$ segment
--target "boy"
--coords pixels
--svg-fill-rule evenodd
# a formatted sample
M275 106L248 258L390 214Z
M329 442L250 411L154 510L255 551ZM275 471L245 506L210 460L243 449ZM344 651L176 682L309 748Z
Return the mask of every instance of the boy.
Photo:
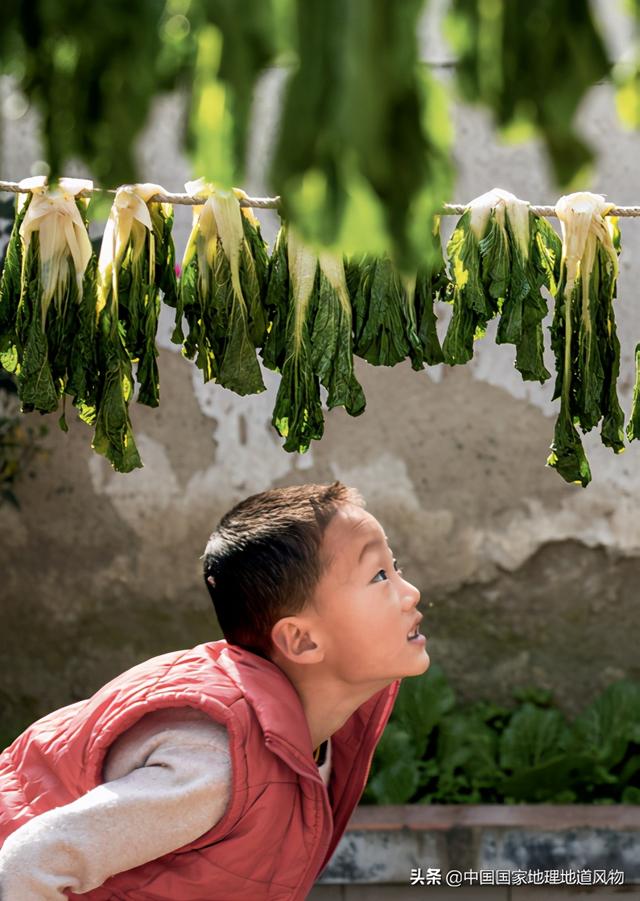
M303 901L334 850L363 791L374 750L387 721L402 677L424 673L430 662L419 629L419 591L401 577L380 526L356 491L336 482L329 486L309 485L272 489L245 499L224 516L204 551L204 574L225 639L151 659L114 679L89 699L58 710L33 724L0 757L0 882L2 901L68 898L197 901Z

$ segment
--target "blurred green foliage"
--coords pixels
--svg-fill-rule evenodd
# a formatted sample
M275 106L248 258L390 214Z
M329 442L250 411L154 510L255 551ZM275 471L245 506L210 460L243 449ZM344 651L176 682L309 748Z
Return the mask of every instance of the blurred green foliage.
M135 167L135 141L147 121L153 101L160 93L180 86L189 99L189 114L178 143L190 151L195 175L227 186L243 184L255 80L271 65L290 68L276 139L269 190L282 195L284 212L308 240L354 252L392 252L397 264L407 271L428 256L430 214L450 197L455 175L451 151L452 132L446 92L420 61L416 36L425 0L348 0L120 0L88 4L78 0L6 0L0 37L0 71L13 77L17 92L8 100L8 121L21 117L29 104L40 113L45 161L55 179L70 160L83 160L102 187L147 179ZM447 29L457 57L455 85L464 99L490 107L498 125L514 136L541 135L549 151L559 186L587 187L585 167L592 153L575 131L574 114L592 83L609 76L611 66L587 0L453 0ZM615 70L621 114L631 125L640 122L637 60ZM630 12L638 15L638 0L626 0Z
M434 664L424 675L403 680L392 716L376 751L363 803L392 804L417 803L640 803L640 683L622 680L610 686L570 724L553 704L550 693L533 689L513 693L521 702L512 708L485 701L460 705L440 668Z

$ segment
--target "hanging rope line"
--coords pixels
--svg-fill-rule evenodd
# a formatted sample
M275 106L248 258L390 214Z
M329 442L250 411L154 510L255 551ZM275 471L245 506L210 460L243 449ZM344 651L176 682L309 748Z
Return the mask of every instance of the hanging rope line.
M150 196L149 201L170 203L176 205L196 205L203 202L202 198L198 198L188 194L163 192ZM255 198L251 197L239 199L240 206L261 209L277 209L280 204L280 197ZM619 217L640 217L640 206L623 206L613 208L607 215ZM529 210L539 215L550 218L556 218L555 206L547 205L531 205ZM468 207L463 204L443 204L442 215L462 215ZM0 181L0 191L14 193L29 193L29 191L19 187L19 183ZM93 190L83 190L75 196L88 197L95 193L106 193L115 195L115 189L94 188Z

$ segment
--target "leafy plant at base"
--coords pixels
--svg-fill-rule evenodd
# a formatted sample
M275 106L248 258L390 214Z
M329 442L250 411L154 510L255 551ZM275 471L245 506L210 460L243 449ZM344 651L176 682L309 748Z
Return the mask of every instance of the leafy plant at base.
M364 803L394 804L409 803L511 803L515 802L578 803L637 803L640 762L640 684L623 680L610 686L571 724L553 705L549 693L533 689L513 692L523 700L513 709L485 701L459 705L439 666L432 665L426 674L403 680L391 718L376 752L364 798Z

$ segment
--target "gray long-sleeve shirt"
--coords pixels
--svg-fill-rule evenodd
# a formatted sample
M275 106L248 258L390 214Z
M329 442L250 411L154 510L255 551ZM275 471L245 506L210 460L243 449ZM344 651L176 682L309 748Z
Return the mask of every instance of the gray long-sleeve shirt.
M134 868L192 842L213 827L222 818L230 796L231 770L227 730L200 711L188 708L171 708L147 714L115 742L108 754L103 771L104 782L74 802L53 809L25 823L8 838L0 851L0 901L66 901L65 888L79 894L98 887L114 874ZM319 771L327 785L330 772L330 740L326 758Z

